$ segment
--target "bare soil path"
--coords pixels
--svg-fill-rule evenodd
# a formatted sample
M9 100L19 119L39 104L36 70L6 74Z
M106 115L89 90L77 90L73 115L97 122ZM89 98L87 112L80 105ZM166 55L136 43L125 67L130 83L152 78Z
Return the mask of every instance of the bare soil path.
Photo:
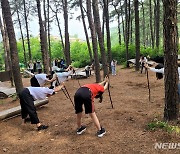
M0 122L0 153L19 154L23 153L26 154L45 154L43 153L52 154L87 154L108 153L115 154L134 154L142 153L146 154L161 153L180 153L180 149L170 150L158 150L154 148L155 143L180 143L180 135L173 133L169 133L162 130L152 131L147 130L147 124L155 118L162 119L164 106L164 87L163 80L156 80L154 72L149 72L150 85L151 89L151 103L148 99L148 92L146 74L141 74L133 70L135 69L122 69L118 66L118 72L116 76L110 76L111 88L111 93L114 106L112 110L108 95L108 92L105 92L103 101L100 105L96 100L95 104L97 115L103 127L105 127L107 132L102 139L95 136L96 130L89 116L84 115L83 119L83 123L87 125L87 129L85 133L80 136L76 135L76 117L71 102L66 98L62 92L59 93L49 98L49 104L37 109L39 117L43 124L48 124L49 128L45 131L38 132L34 126L30 124L24 124L20 116ZM0 111L10 108L10 107L19 105L19 101L12 101L12 97L5 100L0 100ZM75 92L79 87L77 80L70 80L65 84L72 98ZM81 85L88 83L93 83L95 80L94 75L89 78L80 80ZM29 79L27 78L23 80L25 86L29 86Z

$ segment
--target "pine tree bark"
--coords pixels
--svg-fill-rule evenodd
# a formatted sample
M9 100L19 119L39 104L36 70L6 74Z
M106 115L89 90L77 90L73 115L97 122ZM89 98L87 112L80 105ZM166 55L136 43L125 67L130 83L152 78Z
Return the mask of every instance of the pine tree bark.
M108 3L109 5L109 0L103 0L104 4L104 11L105 9L104 13L106 22L106 28L107 42L107 46L108 60L109 68L112 68L111 67L112 56L111 47L111 38L110 34L109 19L109 10ZM108 69L110 70L112 69L110 69Z
M22 25L21 24L19 12L17 4L17 0L15 0L16 14L17 12L18 21L21 35L22 43L24 54L24 61L26 68L28 67L27 63L26 52L25 45L24 38L22 30Z
M30 43L29 31L28 22L26 8L26 4L25 0L23 0L24 11L24 15L26 27L27 40L28 44L28 49L29 57L29 61L32 60L31 50Z
M98 37L99 45L101 54L101 58L104 76L104 78L107 74L108 76L108 68L106 56L104 45L104 40L102 36L101 27L99 14L98 1L99 0L92 0L93 12L94 18L94 22L96 30Z
M47 42L47 38L45 34L45 31L42 19L41 13L41 9L40 0L36 0L37 4L38 14L39 19L40 31L40 40L41 48L43 63L44 69L44 73L48 74L49 72L49 59L48 55Z
M160 28L160 2L161 1L157 0L156 11L156 46L159 50L159 42Z
M93 57L92 59L93 55L92 57L92 52L90 44L87 30L85 21L85 17L83 9L82 0L79 0L80 7L82 19L84 30L87 44L89 53L90 61L92 64Z
M66 64L69 65L71 64L70 49L69 32L68 31L68 9L67 11L68 7L67 9L68 5L67 7L68 3L67 0L62 0L64 14L64 18L65 30L65 52Z
M5 67L5 71L9 71L10 69L10 62L11 64L10 57L10 53L9 44L8 46L9 42L6 41L9 39L6 39L6 35L5 32L6 34L5 30L5 26L3 27L1 16L0 17L0 26L2 38L3 42L4 54Z
M149 8L150 22L149 20L150 24L150 28L151 38L151 45L153 49L154 47L154 39L153 26L152 21L153 23L152 18L152 2L153 1L149 0Z
M62 30L61 32L60 22L59 21L57 12L56 11L55 15L58 26L60 38L61 38L61 42L63 50L64 55L66 55L65 52L65 46L63 41Z
M178 46L178 42L177 19L177 0L163 0L164 14L163 30L164 34L164 48L165 68L165 102L164 115L164 119L169 121L172 120L176 120L179 116L179 110L178 91L178 67L177 60Z
M135 12L135 38L136 52L136 68L135 66L136 71L139 71L140 63L139 65L140 53L140 37L139 22L139 1L138 0L134 0L134 6L135 10L134 8Z
M50 14L49 7L50 9L50 4L49 0L47 0L47 8L48 6L47 11L47 16L48 30L48 45L49 57L49 61L50 71L52 71L52 67L51 64L52 60L51 49L51 40L50 36L51 38L50 29L50 18L49 20L50 16Z
M121 30L120 26L121 28L120 17L120 13L118 12L121 12L117 9L117 5L119 4L114 4L112 1L112 4L117 15L118 25L118 36L119 42L118 40L120 46L122 44L121 37Z
M92 16L91 5L91 0L86 0L87 12L87 14L89 25L91 32L92 43L94 56L95 72L96 77L96 81L97 83L101 81L100 70L98 55L97 38L95 27Z
M142 14L143 18L142 25L143 28L142 29L143 32L142 33L143 37L142 35L143 41L142 40L144 47L146 46L146 42L145 31L145 13L144 6L144 2L141 0L142 8Z
M23 88L22 79L20 72L19 61L17 49L16 39L14 30L12 18L10 8L9 1L7 0L1 0L1 5L4 17L7 30L9 39L10 48L11 56L12 68L14 80L15 85L16 89L16 92L19 93L22 89Z
M130 4L129 5L130 1L128 3L127 0L125 0L125 20L126 18L125 27L125 38L126 52L126 60L127 62L126 67L129 67L129 62L128 64L129 56L129 47L128 49L129 43L129 21L130 23L129 18L130 14L128 13L130 8L131 7L128 7Z

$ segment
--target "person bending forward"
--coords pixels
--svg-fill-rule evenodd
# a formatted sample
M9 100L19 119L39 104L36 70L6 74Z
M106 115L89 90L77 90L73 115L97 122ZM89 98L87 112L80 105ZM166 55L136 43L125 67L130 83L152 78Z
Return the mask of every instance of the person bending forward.
M36 124L39 132L40 129L41 130L46 129L49 127L41 124L38 117L34 103L35 100L42 100L46 98L48 96L52 95L56 92L61 90L63 86L64 85L60 86L59 86L53 89L51 89L44 87L28 87L23 89L19 94L21 109L21 115L24 120L25 124L27 122L31 122L31 124ZM28 117L29 115L29 119Z
M102 82L98 84L87 84L83 86L77 90L74 96L75 108L75 112L77 115L77 127L78 125L77 134L79 135L83 133L86 129L86 126L82 125L81 126L81 121L83 108L82 107L84 103L85 110L85 114L89 114L97 129L97 135L98 137L102 137L106 132L104 128L102 128L96 115L95 110L94 102L94 98L100 98L100 102L102 102L102 95L107 88L108 86L108 78L104 78L106 79Z

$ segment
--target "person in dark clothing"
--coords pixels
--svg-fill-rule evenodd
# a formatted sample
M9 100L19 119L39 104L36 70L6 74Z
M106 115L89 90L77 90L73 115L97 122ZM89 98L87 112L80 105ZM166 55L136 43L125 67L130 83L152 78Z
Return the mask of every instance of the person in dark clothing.
M108 78L104 78L106 79L102 82L98 84L87 84L83 86L77 90L74 96L75 107L75 111L77 115L77 127L78 125L77 134L79 135L83 133L86 129L86 126L82 125L81 126L81 122L83 107L82 109L83 103L85 108L85 113L90 115L98 131L97 130L97 135L98 137L102 137L106 132L104 128L102 128L96 115L95 111L94 102L94 98L100 98L100 102L102 102L102 95L107 88L108 86L108 82L109 82Z
M46 98L46 97L54 94L62 89L63 85L62 85L52 89L51 89L44 87L28 87L23 89L19 94L21 109L21 116L25 123L27 122L31 122L31 124L36 124L38 131L43 130L48 128L48 126L44 125L42 125L38 117L34 103L35 100L42 100Z

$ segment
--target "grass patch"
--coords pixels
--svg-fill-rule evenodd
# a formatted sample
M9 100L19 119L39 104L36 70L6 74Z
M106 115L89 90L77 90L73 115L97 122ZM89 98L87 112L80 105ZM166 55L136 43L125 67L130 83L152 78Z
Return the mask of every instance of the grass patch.
M148 129L149 130L154 131L158 129L161 129L166 131L170 133L174 132L180 134L180 127L171 125L166 122L161 121L157 120L156 120L152 122L147 125Z

